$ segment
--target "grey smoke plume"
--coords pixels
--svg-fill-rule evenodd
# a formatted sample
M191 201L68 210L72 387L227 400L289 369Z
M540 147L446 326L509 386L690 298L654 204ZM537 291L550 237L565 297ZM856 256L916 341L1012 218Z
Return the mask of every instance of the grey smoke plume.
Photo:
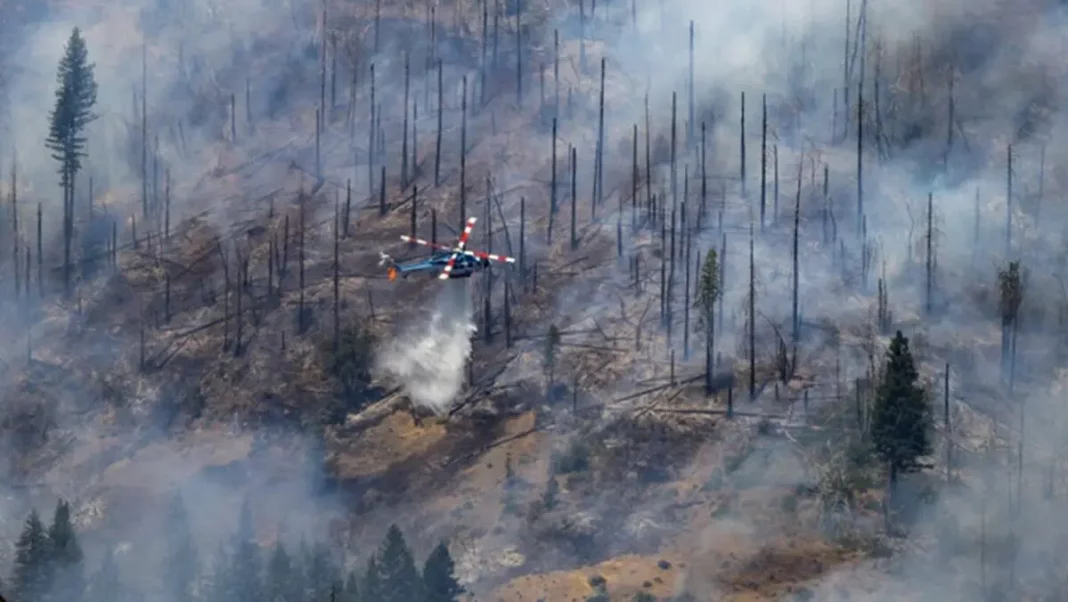
M410 324L378 354L379 371L400 385L415 405L429 409L439 415L446 414L456 396L463 388L466 363L471 353L471 336L477 329L474 323L471 303L466 280L450 280L443 283L435 307L427 317Z

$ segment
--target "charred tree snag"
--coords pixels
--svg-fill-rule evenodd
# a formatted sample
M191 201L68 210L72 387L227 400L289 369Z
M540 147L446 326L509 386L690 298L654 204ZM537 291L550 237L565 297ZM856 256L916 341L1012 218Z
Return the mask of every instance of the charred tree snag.
M386 168L384 164L380 168L379 206L379 212L380 216L384 216L387 210L386 201Z
M863 89L865 78L865 67L866 37L867 27L866 23L867 9L867 0L862 0L859 28L859 76L857 84L857 143L856 162L857 184L857 227L860 228L864 213L863 162L863 126L864 112Z
M688 96L689 103L688 112L687 135L687 147L692 147L694 139L695 107L695 71L694 67L695 25L692 19L689 24L689 54L688 77Z
M485 106L487 101L486 94L486 67L487 55L488 33L488 5L483 3L482 11L481 44L481 59L479 65L479 74L480 108Z
M234 357L239 357L242 353L243 329L243 291L242 282L244 277L242 267L244 263L235 243L235 262L238 272L236 282L236 309L235 313L236 323L236 330L233 351Z
M170 170L168 167L165 172L164 214L164 230L163 237L165 242L169 241L170 231L171 201L171 183Z
M653 207L654 202L652 191L651 156L651 122L649 104L649 95L647 90L644 99L645 137L645 172L646 198L648 202L648 223L655 226L655 213Z
M780 190L779 167L779 163L778 144L772 146L773 166L773 207L772 224L775 225L777 223L779 211Z
M554 46L553 73L554 95L554 113L553 111L554 122L560 118L560 73L559 69L560 63L560 54L559 33L559 29L554 29Z
M749 323L748 327L749 349L749 392L750 400L755 400L756 396L756 376L755 369L756 365L755 342L755 266L754 243L754 226L750 221L749 244L749 276L748 313Z
M437 129L435 147L435 156L434 175L435 187L440 186L440 175L442 144L443 120L443 67L440 58L437 63Z
M37 210L36 238L37 254L37 278L39 297L43 299L45 294L45 289L43 275L43 208L41 203L38 203ZM29 277L29 265L27 265L27 285Z
M1013 199L1013 161L1012 144L1007 145L1006 194L1006 219L1005 242L1005 257L1007 261L1012 258Z
M707 216L708 209L707 204L707 165L706 144L707 136L706 123L702 120L701 127L700 154L701 168L700 209L698 214L697 229L700 230L702 226L702 219Z
M306 328L305 319L305 220L305 199L303 189L300 194L299 203L299 232L298 236L299 286L298 317L298 333L303 334Z
M466 221L466 163L467 139L467 103L468 91L467 78L465 74L462 81L462 100L460 160L460 219L459 223L462 224Z
M147 148L147 46L144 42L142 45L142 69L141 104L141 169L142 191L142 217L147 219L148 215L148 197Z
M596 192L594 197L595 205L599 205L603 203L604 190L603 187L604 163L605 129L605 90L606 60L602 56L601 65L599 103L598 132L595 177L595 184Z
M347 179L346 184L346 196L343 216L342 220L343 228L343 236L347 238L349 235L349 230L351 218L351 208L352 194L351 179Z
M333 262L333 344L332 342L333 355L336 359L340 349L340 238L341 234L339 209L335 202L334 229ZM339 363L335 360L334 368L336 373Z
M927 227L926 246L925 269L926 282L925 299L925 314L930 317L932 311L933 277L933 194L929 193L927 201Z
M570 241L570 247L573 251L578 248L576 232L577 220L577 150L572 147L570 160L571 166L571 174L570 178L571 190L571 218Z
M522 43L522 28L523 0L515 0L516 6L516 100L517 108L521 108L523 104L523 73L522 62L523 58Z
M511 330L511 308L509 299L511 290L509 278L505 278L504 285L504 320L506 343L506 348L511 348L513 340Z
M558 193L557 174L557 137L558 119L554 117L552 123L552 140L551 163L550 188L550 209L546 234L547 244L551 245L552 241L552 234L554 219L558 210L557 191Z
M760 202L760 230L764 233L765 226L765 222L767 187L767 98L765 93L762 97L762 119L761 152Z
M793 356L792 365L796 370L797 353L800 337L799 290L799 228L803 162L803 155L799 163L797 181L797 189L795 199L792 257L793 262L792 269L792 345Z
M317 127L315 134L315 173L317 182L321 182L323 179L323 175L321 155L321 128ZM317 124L322 120L322 108L316 108L315 115Z
M375 154L374 150L375 146L376 100L376 86L375 65L373 61L369 66L370 82L370 101L369 106L370 116L370 120L368 128L368 147L367 151L368 173L368 197L374 197ZM376 18L376 48L377 46L377 16ZM439 117L439 137L440 135L440 115ZM376 12L378 5L376 0ZM440 143L439 145L439 156L440 154Z
M492 313L491 300L493 283L492 270L488 269L483 271L485 285L483 295L483 327L484 339L486 343L491 343L493 338L492 333ZM493 193L489 176L487 176L486 215L486 228L485 230L487 253L493 254L492 211L492 199Z
M740 178L741 194L744 200L748 199L747 193L746 172L746 146L745 115L745 93L742 91L741 96L740 136Z
M418 187L417 185L412 188L412 199L410 213L410 235L413 240L417 238L417 211L418 191Z
M401 168L401 188L406 187L409 180L408 146L410 91L410 55L405 52L404 67L404 84L403 109L404 113L402 131L402 147L401 151L402 155Z
M631 208L631 234L636 233L637 229L638 198L639 178L638 155L638 128L637 123L634 123L632 133L632 176L631 197L632 201Z
M525 197L521 197L520 202L520 223L519 240L518 269L521 282L523 282L525 292L526 261L525 244L526 222Z

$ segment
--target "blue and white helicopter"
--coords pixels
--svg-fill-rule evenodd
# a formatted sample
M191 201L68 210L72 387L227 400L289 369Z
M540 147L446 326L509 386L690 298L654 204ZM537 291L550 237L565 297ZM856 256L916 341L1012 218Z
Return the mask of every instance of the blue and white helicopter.
M384 252L380 252L380 266L387 267L389 280L394 281L399 274L403 279L416 272L423 272L443 280L454 278L467 278L496 262L511 264L517 263L515 258L466 249L466 244L477 219L473 217L467 219L466 225L455 247L438 244L406 235L401 235L401 241L422 245L434 249L428 258L399 263Z

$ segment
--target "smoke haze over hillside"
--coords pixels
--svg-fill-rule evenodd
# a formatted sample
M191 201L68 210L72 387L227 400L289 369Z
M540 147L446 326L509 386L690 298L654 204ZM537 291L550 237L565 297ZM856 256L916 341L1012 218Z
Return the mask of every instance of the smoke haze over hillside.
M873 324L877 283L882 278L897 327L913 338L932 397L940 401L942 370L949 364L952 414L975 429L957 440L964 483L918 514L917 534L951 524L961 549L1011 531L1020 544L1013 579L1036 582L1035 591L1056 591L1057 581L1037 558L1060 550L1068 529L1057 513L1065 416L1059 370L1068 356L1064 193L1068 185L1063 58L1068 29L1060 3L871 2L838 0L710 3L694 0L583 3L524 3L518 37L514 3L507 1L497 26L491 5L484 41L480 9L438 1L432 47L424 3L384 3L375 55L374 2L329 6L324 37L318 1L150 2L59 4L20 32L5 85L3 174L17 168L23 247L36 247L31 230L37 203L43 204L46 273L58 275L61 203L54 163L43 146L59 57L72 26L83 28L100 90L87 163L76 190L79 235L88 229L90 176L97 210L105 205L127 247L135 217L142 234L159 231L163 218L141 213L142 195L161 199L169 180L173 238L192 237L183 224L194 215L236 240L220 252L251 260L261 289L267 254L243 246L253 220L291 210L299 190L342 202L351 184L353 231L374 236L366 246L387 246L407 229L407 205L375 227L380 193L398 207L411 193L398 179L404 166L418 173L420 229L434 205L438 222L460 227L459 197L470 215L483 215L490 176L499 201L485 235L517 256L520 198L526 198L526 278L537 263L551 316L528 309L515 312L542 318L516 346L536 356L550 321L593 333L630 307L633 291L622 267L576 268L567 258L572 215L567 149L576 148L578 255L614 254L618 226L623 263L640 257L651 298L659 286L660 241L662 223L632 235L631 220L648 221L651 191L668 225L687 219L694 258L726 243L723 313L717 346L726 369L748 370L749 243L752 226L756 355L763 366L775 363L775 344L792 342L794 207L798 206L799 365L825 397L869 373L862 332ZM282 521L294 534L326 531L314 515L345 512L312 492L304 463L251 462L222 486L201 484L203 465L226 465L246 452L220 453L224 460L185 457L152 408L178 385L137 373L131 359L122 366L128 406L119 418L81 420L81 411L108 396L108 387L54 399L56 421L72 440L124 446L107 458L143 466L155 494L175 486L201 502L189 506L207 541L221 529L209 517L236 515L239 499L250 497L265 529ZM413 403L443 416L462 394L478 316L468 281L450 281L424 305L402 309L394 337L376 350L377 371L400 386ZM1019 258L1028 272L1011 393L1000 381L996 268ZM111 349L138 349L140 334L130 326L88 331L71 351L95 358L85 373L119 373ZM77 498L86 516L114 513L91 496L102 481L59 486L84 467L71 460L57 463L37 504L50 505L53 494ZM239 413L275 403L275 381L298 378L264 358L279 347L273 331L251 343L248 356L270 390ZM592 210L601 60L605 60L604 202ZM6 364L23 366L27 336L20 301L5 308ZM936 582L919 554L902 554L903 583L925 593L968 591ZM670 345L659 338L645 349L686 376L704 369L700 352L685 359L678 330ZM36 349L60 348L78 318L44 316L28 338ZM590 384L582 395L608 404L637 390L645 375L635 371L601 389ZM338 269L393 307L404 301L364 273L356 255ZM547 243L552 118L557 116L557 214ZM148 513L115 531L137 552L154 534ZM330 227L308 231L308 261L332 262ZM978 582L978 563L958 549L944 554L958 565L953 584ZM442 62L442 183L434 186L439 58ZM467 77L466 190L460 192L461 90ZM300 204L310 229L333 219L331 202ZM191 376L175 380L199 381L213 364L176 350ZM694 266L693 258L675 277L675 328L681 329L683 275ZM761 187L762 101L767 95L767 182ZM22 374L11 371L0 382L9 401L22 393ZM146 279L136 291L160 307L164 284ZM26 503L2 504L0 514L10 524L22 521ZM216 316L198 308L180 324L193 330ZM553 81L553 30L561 35L560 83ZM248 386L235 379L209 392L223 399ZM260 437L267 428L238 416L236 430ZM667 504L642 498L630 512L662 512ZM142 182L142 91L149 144ZM373 153L368 150L372 108L381 124ZM990 507L976 510L978 483L990 488ZM858 114L862 130L862 192L858 187ZM122 508L123 486L109 484L106 496ZM588 504L621 513L605 493ZM5 237L0 279L12 279ZM316 152L316 108L327 114ZM568 335L568 344L579 349L595 335ZM764 405L775 386L773 376L762 381ZM89 307L99 284L82 283ZM362 289L346 301L364 312ZM639 200L631 199L635 151ZM283 517L288 508L306 508L307 516ZM515 107L517 80L524 90L523 107ZM651 324L643 336L661 337L660 325ZM867 51L847 50L863 35ZM929 265L933 309L926 310ZM222 290L223 276L203 277ZM795 474L792 487L812 480Z

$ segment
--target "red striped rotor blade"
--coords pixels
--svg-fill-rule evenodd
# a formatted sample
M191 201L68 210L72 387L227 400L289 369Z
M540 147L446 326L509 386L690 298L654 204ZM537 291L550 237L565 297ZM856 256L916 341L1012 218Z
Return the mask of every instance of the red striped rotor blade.
M456 260L460 253L453 253L450 257L445 267L439 276L439 279L449 279Z
M452 250L450 246L431 242L424 239L414 238L407 235L401 235L400 237L402 241L412 244L416 244L440 250Z
M458 242L457 250L463 250L471 234L471 232L477 221L477 218L473 217L467 219L467 223L463 232Z
M516 263L516 259L511 257L483 252L481 251L464 251L468 254L483 259L505 263Z

